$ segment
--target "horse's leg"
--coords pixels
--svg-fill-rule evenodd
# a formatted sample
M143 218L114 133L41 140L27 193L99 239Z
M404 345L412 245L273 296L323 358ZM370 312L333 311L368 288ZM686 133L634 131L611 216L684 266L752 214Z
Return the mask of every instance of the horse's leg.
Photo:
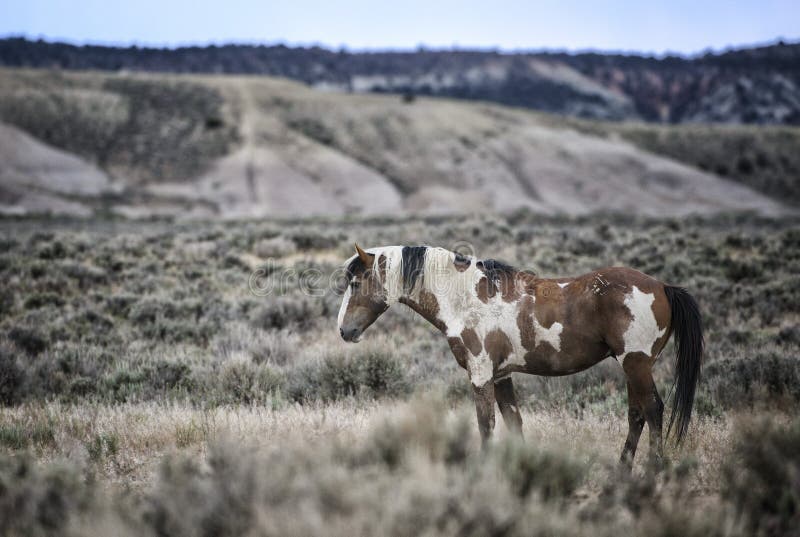
M494 387L496 399L503 419L509 431L521 437L522 435L522 419L518 408L512 380L509 376L496 382Z
M495 423L494 407L495 403L495 389L493 380L490 380L481 386L477 386L473 385L474 396L477 414L477 418L482 442L482 447L485 449L488 445Z
M648 409L652 410L653 389L654 385L651 372L652 360L643 353L629 353L623 360L623 366L627 379L629 432L620 459L621 463L630 470L632 466L639 440L645 421L648 416Z
M632 394L632 390L630 380L627 384L628 400L628 420L629 428L627 437L620 458L620 464L629 470L631 469L641 433L644 427L645 419L640 408L636 403Z
M658 393L655 383L653 382L651 389L652 394L648 399L644 410L645 418L647 422L650 435L649 464L655 470L660 470L663 463L663 454L662 431L664 404Z

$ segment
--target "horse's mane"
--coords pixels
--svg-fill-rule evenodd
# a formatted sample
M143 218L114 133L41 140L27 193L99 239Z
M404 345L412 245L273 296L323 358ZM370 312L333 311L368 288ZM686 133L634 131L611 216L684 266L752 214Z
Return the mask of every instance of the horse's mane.
M379 257L384 256L386 260L384 285L389 300L396 300L403 296L410 295L421 289L429 289L435 284L438 274L456 274L453 263L455 253L442 248L426 246L388 246L367 249L367 253L375 255L375 264L371 269L378 270ZM501 276L514 274L517 270L512 266L494 259L477 260L471 257L470 262L479 263L478 267L493 281L499 280ZM359 256L355 255L346 261L345 265L348 282L352 279L356 272L367 268Z
M497 281L502 275L509 276L517 272L517 269L510 265L494 259L487 259L479 261L483 270L491 281Z

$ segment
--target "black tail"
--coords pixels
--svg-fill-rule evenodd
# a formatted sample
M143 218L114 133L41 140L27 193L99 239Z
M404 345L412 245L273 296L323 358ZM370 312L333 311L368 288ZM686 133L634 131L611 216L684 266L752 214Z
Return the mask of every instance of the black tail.
M702 323L697 302L684 288L669 286L665 285L664 290L671 309L671 327L675 335L677 351L674 392L672 403L672 411L667 432L668 436L677 417L677 443L681 443L687 431L691 416L697 382L699 378L704 347Z

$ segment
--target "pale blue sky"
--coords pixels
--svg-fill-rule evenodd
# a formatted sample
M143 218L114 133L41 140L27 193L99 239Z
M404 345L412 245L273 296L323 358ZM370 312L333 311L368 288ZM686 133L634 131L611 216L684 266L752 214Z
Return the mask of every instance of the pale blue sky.
M800 40L800 0L682 0L660 1L636 0L557 0L481 2L469 0L418 0L385 2L362 0L289 0L282 2L246 0L207 1L129 0L0 0L0 35L21 35L78 43L129 44L167 46L232 42L305 44L318 43L332 48L369 49L432 47L495 47L503 49L591 49L623 51L696 53L710 47L717 50L731 46L773 41L780 37L792 41Z

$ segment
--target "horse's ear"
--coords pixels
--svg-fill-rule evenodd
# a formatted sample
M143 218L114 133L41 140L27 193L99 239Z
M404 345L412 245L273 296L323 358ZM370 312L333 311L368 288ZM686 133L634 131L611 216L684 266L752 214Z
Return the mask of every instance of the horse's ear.
M367 268L371 266L374 259L374 255L369 254L359 247L359 246L356 242L355 247L356 251L359 257Z
M454 257L454 264L457 270L461 272L465 271L469 267L471 263L471 259L457 252Z

